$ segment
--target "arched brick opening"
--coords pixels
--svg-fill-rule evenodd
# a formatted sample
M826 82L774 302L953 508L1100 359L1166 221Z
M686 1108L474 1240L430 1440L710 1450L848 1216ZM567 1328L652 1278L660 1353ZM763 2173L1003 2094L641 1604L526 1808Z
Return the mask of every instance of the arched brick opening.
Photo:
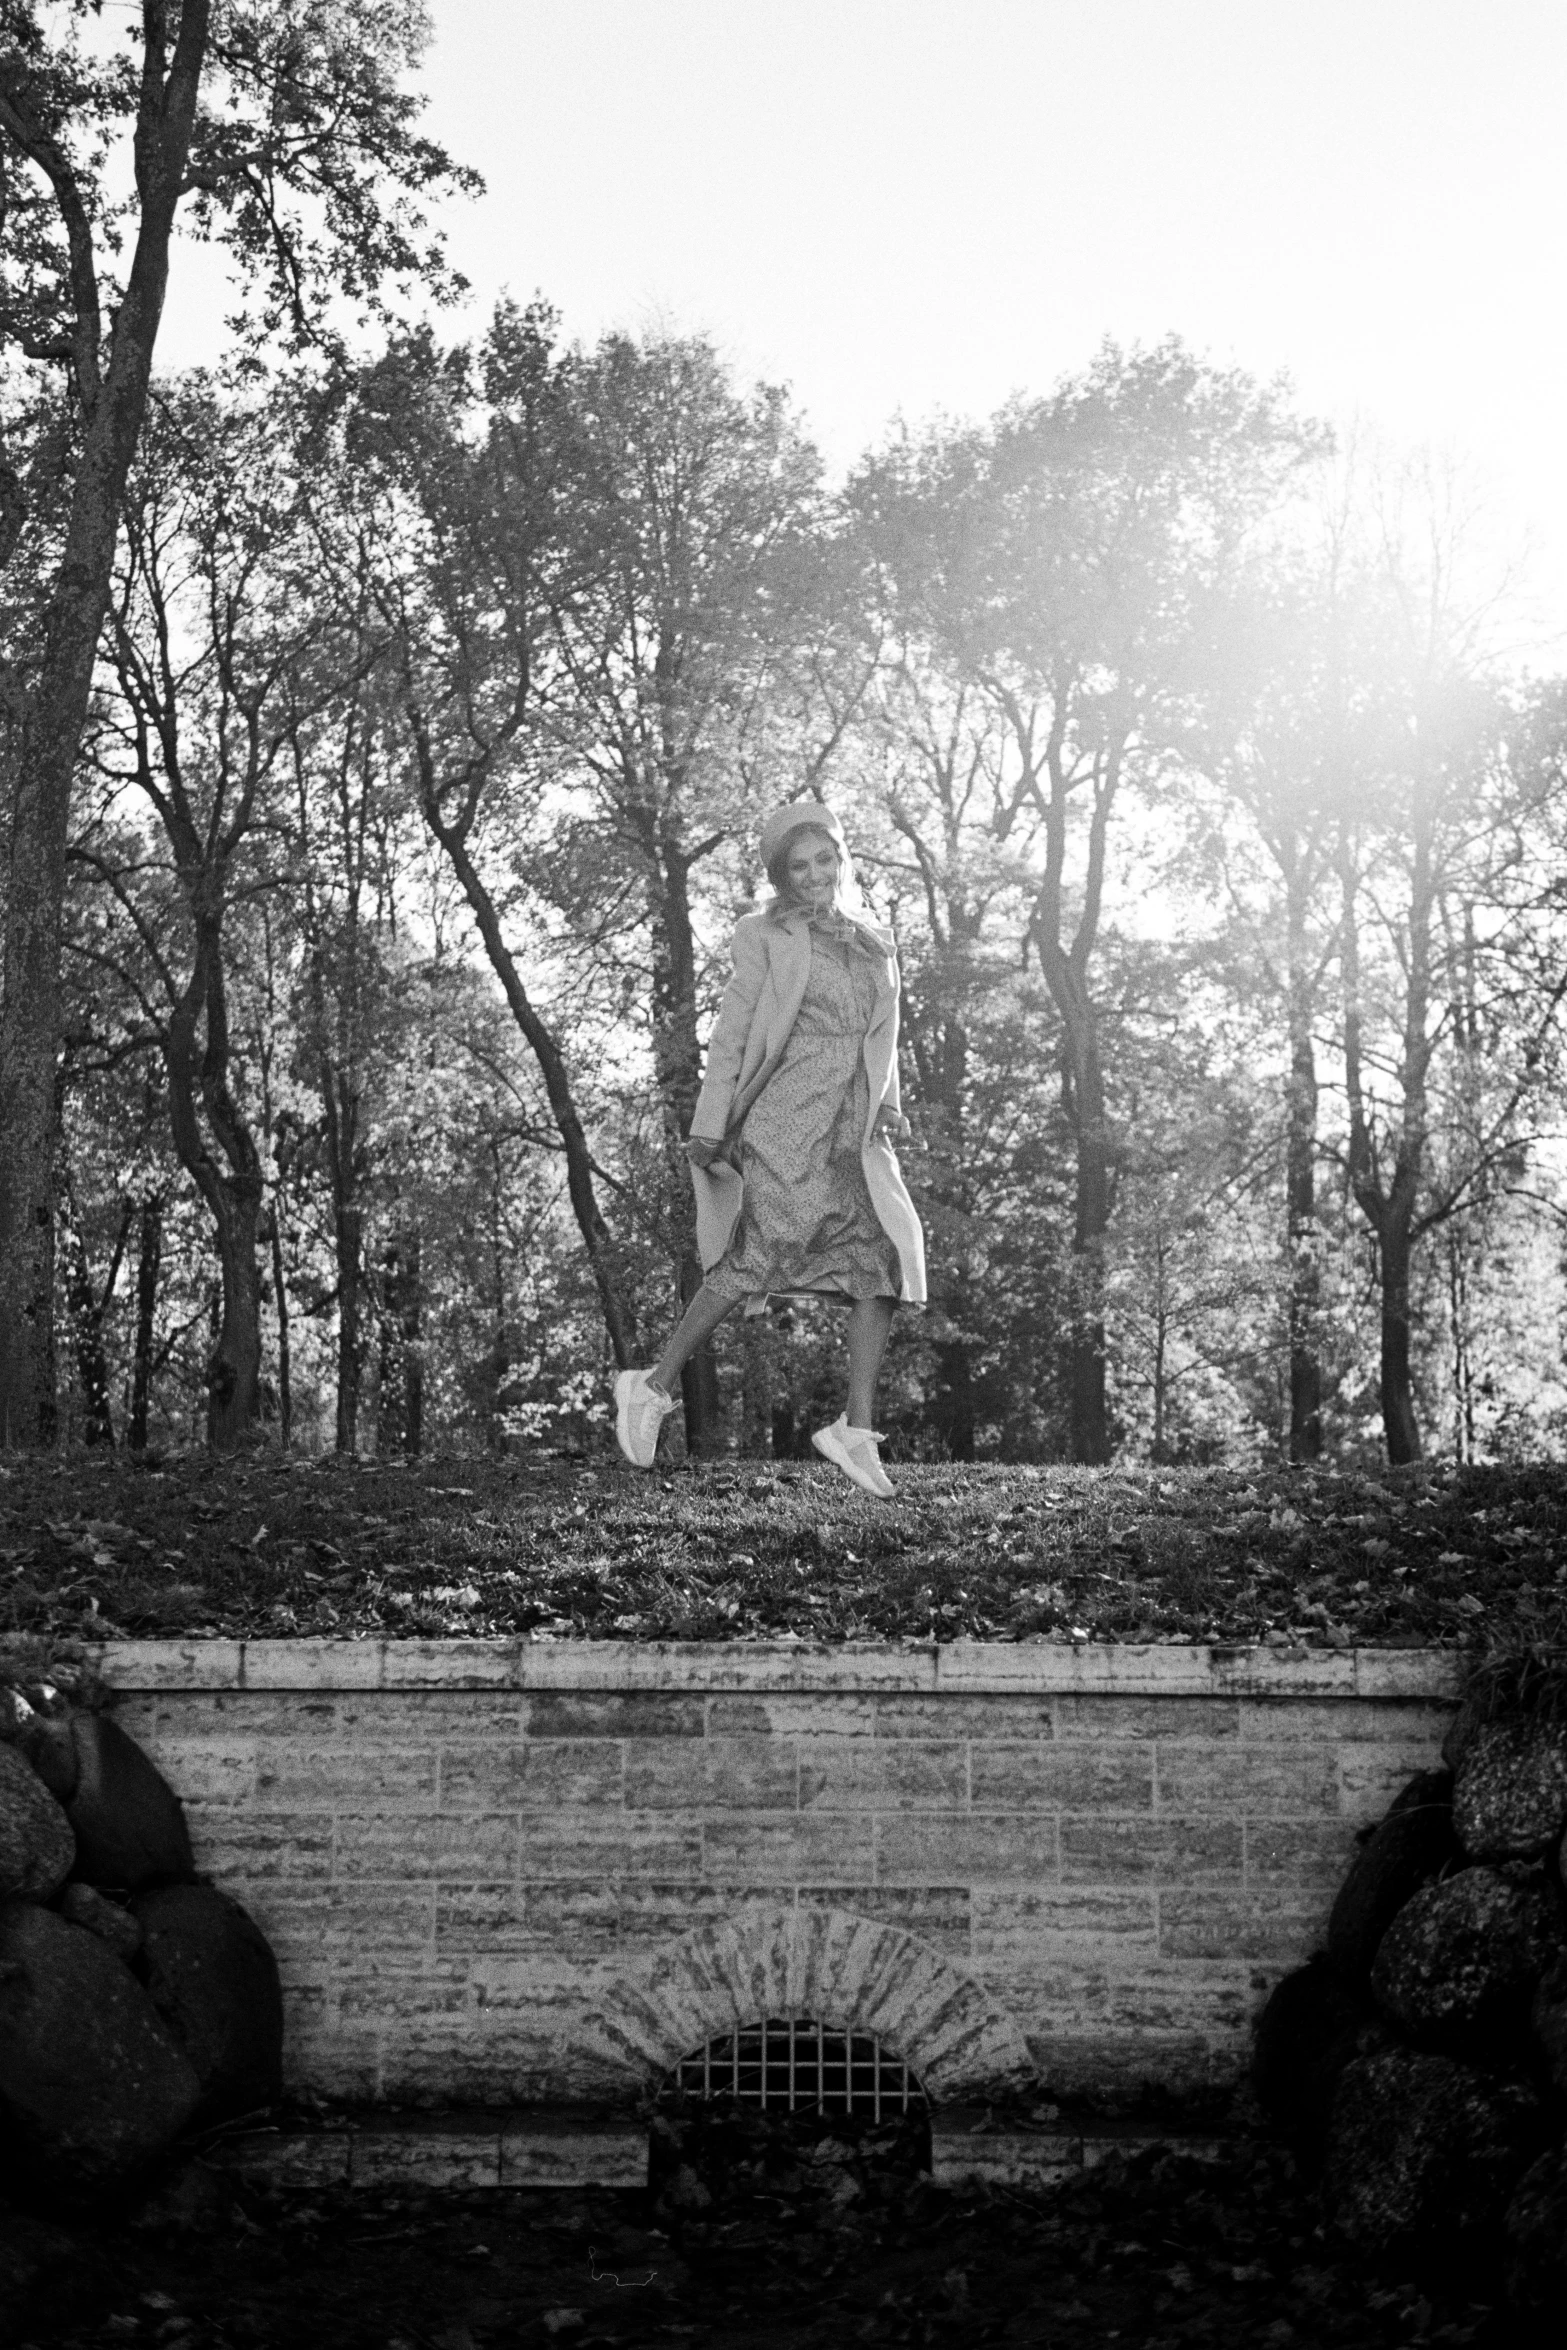
M972 1978L915 1936L848 1911L813 1907L786 1910L755 1907L706 1924L655 1952L636 1970L621 1977L589 2022L601 2053L648 2084L660 2082L685 2055L714 2037L775 2016L812 2017L836 2028L871 2033L916 2073L932 2099L946 2103L1032 2084L1036 2075L1020 2028Z

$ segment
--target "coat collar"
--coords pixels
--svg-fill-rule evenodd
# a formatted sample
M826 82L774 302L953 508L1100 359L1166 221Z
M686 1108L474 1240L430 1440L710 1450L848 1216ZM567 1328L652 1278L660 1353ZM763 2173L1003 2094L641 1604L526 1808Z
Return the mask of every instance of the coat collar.
M894 944L890 933L873 924L842 915L835 915L824 923L818 923L809 911L803 908L793 908L778 919L780 926L798 938L807 939L812 926L821 929L828 935L857 937L876 953L891 958L894 953Z

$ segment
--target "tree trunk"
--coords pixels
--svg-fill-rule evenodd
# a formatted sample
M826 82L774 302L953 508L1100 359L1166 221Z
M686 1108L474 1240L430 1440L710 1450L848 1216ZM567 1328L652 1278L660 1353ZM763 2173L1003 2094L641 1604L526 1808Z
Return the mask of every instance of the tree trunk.
M1463 1466L1475 1459L1475 1369L1472 1344L1466 1238L1460 1222L1448 1226L1446 1244L1454 1401L1454 1459Z
M403 1348L404 1392L404 1453L414 1458L422 1452L424 1394L422 1318L422 1245L420 1233L413 1231L405 1236L402 1249L400 1317Z
M1106 1372L1105 1293L1105 1246L1111 1211L1112 1181L1106 1130L1102 1080L1096 1046L1092 1044L1074 1091L1079 1104L1069 1351L1069 1387L1073 1459L1082 1464L1101 1465L1110 1459Z
M742 1415L740 1450L743 1457L766 1459L772 1455L778 1361L778 1338L771 1313L743 1317L742 1337L743 1357Z
M109 370L101 382L97 287L78 282L74 355L84 425L62 556L47 608L42 660L21 731L13 802L3 980L0 984L0 1445L49 1446L57 1434L53 1297L55 1244L56 1074L62 1043L61 948L71 785L88 710L98 638L107 605L122 498L142 424L167 279L169 244L187 161L198 86L206 52L210 0L184 0L173 70L144 72L135 145L140 221L125 294L115 313Z
M214 1449L229 1450L248 1440L259 1418L261 1405L260 1273L257 1256L263 1189L261 1162L252 1137L227 1087L229 1048L220 923L214 914L196 909L196 957L191 979L174 1009L165 1040L172 1128L177 1154L209 1208L214 1221L221 1278L221 1312L206 1376L208 1391L207 1440ZM228 1168L220 1166L205 1138L197 1108L197 1096ZM205 1042L198 1055L197 1027L204 1020ZM221 885L213 886L211 903L221 903Z
M139 1216L135 1335L133 1353L132 1397L127 1446L134 1454L146 1451L149 1413L154 1363L156 1306L162 1248L163 1202L160 1194L148 1194L142 1202Z
M278 1399L280 1443L285 1453L290 1449L292 1428L291 1359L291 1334L282 1242L281 1217L275 1195L268 1222L278 1333Z
M261 1414L261 1282L258 1249L261 1215L260 1176L253 1185L228 1178L224 1185L224 1209L216 1217L221 1286L221 1313L218 1334L205 1374L208 1391L207 1442L214 1451L232 1451L252 1438Z
M421 1340L421 1244L418 1232L400 1234L387 1248L382 1269L380 1308L379 1450L414 1458L422 1448L423 1390Z
M88 1446L114 1447L109 1371L103 1335L103 1319L114 1288L132 1211L126 1206L108 1275L101 1296L91 1276L68 1163L62 1154L59 1170L60 1221L65 1243L65 1295L83 1400L83 1442Z
M938 1377L937 1391L929 1413L932 1429L944 1446L948 1458L954 1461L973 1461L975 1448L975 1409L970 1345L965 1340L959 1339L940 1342L935 1349Z
M1423 1455L1414 1406L1411 1361L1410 1298L1412 1244L1409 1217L1394 1213L1387 1218L1379 1235L1381 1270L1381 1400L1388 1460L1393 1466L1417 1462Z
M1357 896L1358 878L1348 837L1340 841L1339 864L1343 902L1340 929L1340 955L1344 986L1344 1060L1349 1122L1349 1170L1354 1195L1378 1242L1381 1310L1380 1395L1388 1460L1395 1465L1419 1461L1423 1450L1414 1405L1411 1354L1411 1267L1416 1227L1416 1208L1426 1149L1427 1079L1431 1046L1427 1033L1431 964L1431 919L1434 896L1429 835L1423 826L1416 830L1413 847L1402 1042L1399 1121L1392 1147L1392 1174L1387 1173L1363 1078L1363 1040Z
M689 903L689 865L683 854L663 843L658 880L650 886L653 963L654 1064L663 1117L666 1210L678 1297L682 1312L699 1293L704 1277L697 1246L694 1194L684 1150L700 1088L701 1062L696 1019L695 946ZM712 1457L720 1448L720 1405L716 1353L710 1338L688 1360L682 1372L682 1396L687 1452L693 1458Z
M321 1085L332 1188L332 1208L338 1296L338 1332L335 1431L335 1451L351 1457L356 1451L364 1349L361 1316L363 1284L363 1214L358 1181L358 1102L346 1073L328 1059L322 1059Z
M566 1064L556 1039L531 1002L503 936L498 913L469 854L461 829L441 821L428 742L419 713L409 712L420 767L422 804L429 829L449 856L476 920L484 946L517 1024L536 1056L566 1160L568 1196L587 1252L617 1369L631 1367L636 1353L636 1326L617 1247L599 1209L593 1178L592 1156L575 1101Z
M1106 1380L1105 1273L1106 1240L1113 1206L1113 1174L1096 1009L1089 993L1089 975L1101 910L1108 825L1118 786L1122 747L1113 744L1096 766L1081 910L1069 946L1065 938L1064 880L1068 786L1061 769L1059 744L1054 741L1046 757L1051 788L1040 804L1046 820L1046 863L1030 927L1048 989L1063 1023L1066 1108L1076 1144L1074 1235L1068 1299L1069 1330L1065 1349L1072 1459L1086 1465L1103 1465L1111 1456Z
M1287 1305L1290 1389L1289 1459L1297 1464L1317 1460L1322 1450L1322 1374L1318 1343L1320 1268L1315 1200L1318 1096L1312 1025L1312 987L1306 931L1307 905L1304 860L1297 859L1287 890L1288 952L1288 1007L1290 1070L1286 1088L1286 1198L1288 1277Z

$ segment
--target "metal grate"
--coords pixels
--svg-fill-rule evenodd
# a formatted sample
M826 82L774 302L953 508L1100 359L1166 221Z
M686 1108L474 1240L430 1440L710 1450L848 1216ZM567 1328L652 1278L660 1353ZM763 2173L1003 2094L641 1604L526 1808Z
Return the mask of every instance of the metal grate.
M671 2085L680 2093L705 2100L728 2098L752 2107L851 2114L874 2121L926 2107L924 2093L907 2065L889 2055L875 2036L848 2032L805 2019L769 2018L765 2022L714 2039L678 2064Z

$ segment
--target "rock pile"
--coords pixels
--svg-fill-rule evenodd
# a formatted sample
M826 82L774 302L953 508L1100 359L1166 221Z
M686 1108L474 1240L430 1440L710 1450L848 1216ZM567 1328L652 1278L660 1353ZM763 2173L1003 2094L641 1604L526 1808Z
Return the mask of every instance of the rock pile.
M1278 1986L1259 2021L1253 2080L1262 2104L1320 2164L1324 2192L1341 2232L1366 2248L1506 2254L1509 2293L1517 2310L1535 2315L1559 2302L1567 2281L1567 1721L1559 1679L1534 1670L1495 1677L1460 1710L1442 1751L1447 1769L1416 1776L1365 1839L1333 1906L1325 1950Z
M0 2163L13 2179L76 2191L118 2181L137 2173L182 2131L273 2105L281 2096L281 1998L276 1964L264 1937L239 1905L197 1877L182 1804L146 1755L82 1690L37 1682L0 1685Z

